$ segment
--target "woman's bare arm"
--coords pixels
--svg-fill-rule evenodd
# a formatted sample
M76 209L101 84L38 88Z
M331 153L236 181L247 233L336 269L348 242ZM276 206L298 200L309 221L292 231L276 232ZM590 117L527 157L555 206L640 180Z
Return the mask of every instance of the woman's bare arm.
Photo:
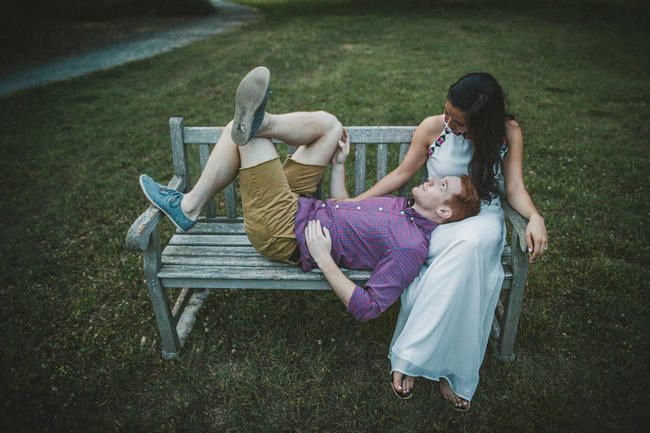
M376 184L368 190L353 199L356 201L364 199L386 195L396 190L408 182L417 171L421 167L426 163L428 149L434 139L441 133L444 126L442 115L428 117L423 120L415 131L407 153L404 159L399 165Z
M332 198L345 199L349 198L345 182L345 162L349 154L350 144L349 134L345 128L343 128L343 134L341 138L337 143L337 148L331 161L330 194Z
M536 208L531 198L524 185L523 178L523 138L521 130L517 122L513 120L506 122L506 137L509 148L504 161L504 173L507 198L510 205L529 221L526 232L528 250L532 253L530 259L531 262L535 261L539 256L545 253L548 246L548 239L544 220Z

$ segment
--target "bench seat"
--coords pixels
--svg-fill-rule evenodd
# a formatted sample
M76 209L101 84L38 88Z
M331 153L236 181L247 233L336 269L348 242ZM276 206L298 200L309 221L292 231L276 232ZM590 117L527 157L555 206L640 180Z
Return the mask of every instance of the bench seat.
M200 221L188 232L174 234L162 253L161 260L162 264L158 277L165 288L225 288L270 289L331 290L321 271L317 268L309 272L304 272L298 267L269 260L259 254L251 245L245 233L241 218L234 221L226 219L205 219ZM343 268L344 274L354 282L363 286L370 276L371 272L366 270L350 270ZM507 263L511 252L508 246L504 252L503 259L506 269L504 288L511 288L512 274Z

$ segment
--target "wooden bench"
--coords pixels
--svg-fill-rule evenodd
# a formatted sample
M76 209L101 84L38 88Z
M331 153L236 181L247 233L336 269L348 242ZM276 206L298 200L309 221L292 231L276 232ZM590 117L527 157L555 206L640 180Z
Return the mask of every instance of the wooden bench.
M234 181L225 190L225 216L217 216L214 200L204 209L206 215L187 233L176 232L165 247L161 248L158 224L163 214L152 205L135 220L128 232L126 242L129 249L143 251L144 273L162 341L164 359L177 356L194 323L196 314L210 289L274 289L331 290L320 270L305 272L296 267L271 261L258 254L250 244L243 229L243 220L238 214ZM506 246L502 258L505 274L501 295L492 325L491 342L499 359L514 360L513 349L525 286L528 266L524 233L527 221L512 209L503 198L503 210L511 224L511 246ZM388 173L389 147L399 146L398 154L400 162L406 153L415 127L360 126L348 128L353 146L355 195L365 191L367 146L377 146L376 181ZM188 146L198 146L200 169L204 168L212 146L223 131L221 127L185 127L182 118L171 118L170 123L174 176L168 184L170 188L186 191L190 187L188 153ZM351 280L362 285L370 275L369 271L343 270ZM181 289L172 308L167 295L167 288ZM408 194L408 185L399 190L401 195ZM426 172L423 167L422 174L426 180Z

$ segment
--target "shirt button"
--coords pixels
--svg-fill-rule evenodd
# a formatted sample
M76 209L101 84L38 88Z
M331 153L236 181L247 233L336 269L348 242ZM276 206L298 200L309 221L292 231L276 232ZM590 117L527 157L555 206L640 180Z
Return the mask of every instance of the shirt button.
M361 210L361 206L357 206L357 209L360 210Z
M410 219L412 222L414 218L412 217Z
M322 207L325 207L326 206L324 202L322 205Z
M381 207L379 207L378 210L381 211L384 209Z
M401 213L403 216L404 212L405 211L400 211L400 215Z
M339 205L335 205L335 208L339 209L337 208L341 207Z

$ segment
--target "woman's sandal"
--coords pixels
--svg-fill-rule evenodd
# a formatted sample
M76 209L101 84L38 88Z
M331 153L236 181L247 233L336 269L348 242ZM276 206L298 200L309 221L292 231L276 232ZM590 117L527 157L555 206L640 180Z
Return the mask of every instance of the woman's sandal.
M449 388L453 393L453 390L450 386L448 381L444 378L441 378L439 382L439 390L441 397L448 401L453 408L457 411L461 412L465 412L469 411L471 405L471 401L467 401L467 406L465 407L461 406L457 406L451 399L446 396L445 395L442 390L442 386L443 380L447 383L446 387L450 387ZM455 396L459 398L460 398L457 395ZM461 400L465 400L463 399L461 397Z
M412 391L408 391L407 393L402 393L397 390L394 386L391 377L391 380L390 385L393 392L397 397L403 400L405 400L411 398L413 394Z

